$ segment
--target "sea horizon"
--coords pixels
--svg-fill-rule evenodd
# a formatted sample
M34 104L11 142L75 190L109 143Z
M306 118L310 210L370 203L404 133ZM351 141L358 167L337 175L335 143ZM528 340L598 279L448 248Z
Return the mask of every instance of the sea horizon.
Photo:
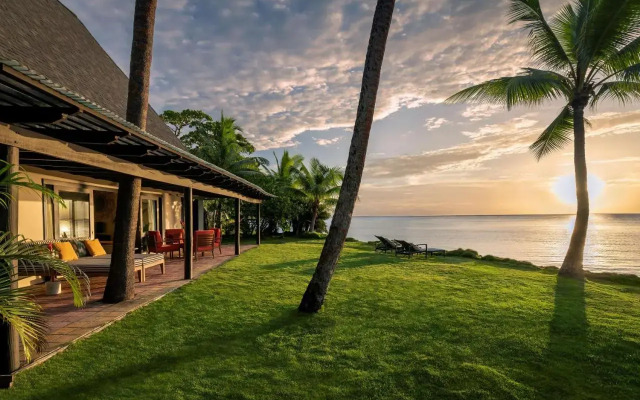
M467 217L486 216L490 217L507 216L575 216L575 213L523 213L521 214L436 214L414 215L354 215L353 218L365 218L386 217L390 218L397 217L407 218L420 217ZM631 216L640 215L640 212L629 213L619 212L601 212L593 213L593 212L589 215L629 215Z
M431 215L409 216L354 216L347 236L366 242L376 240L375 235L387 236L391 239L401 239L420 244L426 243L431 247L452 250L460 248L477 250L481 255L491 255L531 262L540 266L561 266L573 228L574 214L511 214L495 215L484 214L480 215ZM584 268L593 272L610 272L640 275L640 213L592 213L590 220L584 259Z

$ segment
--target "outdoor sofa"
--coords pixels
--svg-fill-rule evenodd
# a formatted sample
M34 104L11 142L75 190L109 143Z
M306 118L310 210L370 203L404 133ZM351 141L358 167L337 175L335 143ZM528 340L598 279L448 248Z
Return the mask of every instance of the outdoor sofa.
M67 261L68 264L87 276L106 276L109 272L111 260L111 254L106 254L93 257L88 255L79 256L78 260ZM162 275L165 273L165 260L163 254L134 254L134 269L138 278L139 282L145 282L146 278L145 270L152 267L160 266ZM28 262L20 262L18 265L18 272L19 276L37 276L52 277L50 269L45 265ZM58 241L54 240L46 240L42 241L31 241L26 244L30 246L40 246L47 247ZM63 240L72 242L80 239Z

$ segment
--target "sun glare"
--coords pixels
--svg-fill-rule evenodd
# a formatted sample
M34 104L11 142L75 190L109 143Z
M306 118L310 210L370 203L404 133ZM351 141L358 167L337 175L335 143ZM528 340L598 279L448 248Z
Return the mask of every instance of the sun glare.
M552 191L558 199L565 203L574 205L577 203L576 196L575 179L574 175L565 175L557 178L553 181L552 187ZM606 185L604 181L598 177L592 174L588 174L588 186L590 202L594 202L602 193Z

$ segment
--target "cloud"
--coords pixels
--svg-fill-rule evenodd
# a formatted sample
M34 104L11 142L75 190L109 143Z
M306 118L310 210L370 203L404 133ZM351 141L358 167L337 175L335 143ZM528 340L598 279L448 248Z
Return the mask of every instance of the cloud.
M315 142L315 143L321 146L328 146L337 143L343 139L343 137L336 137L331 139L317 138L313 138Z
M452 179L456 181L466 181L473 174L486 168L487 163L510 155L523 154L529 152L529 146L539 133L539 129L535 128L537 122L526 118L517 117L503 123L488 125L480 129L477 134L469 134L470 141L447 148L427 151L420 154L395 157L373 159L366 165L364 178L366 183L384 186L403 184L414 185L437 181L441 183Z
M437 129L441 127L449 121L445 118L441 118L433 117L427 119L424 126L428 129L426 130L429 131Z
M466 118L473 122L483 120L489 118L498 113L505 111L504 107L499 105L485 104L474 104L472 105L468 105L466 109L461 115Z
M221 109L236 117L250 139L263 149L283 146L304 131L352 127L355 117L373 8L354 0L309 1L305 0L278 1L266 8L263 3L244 0L226 2L223 8L215 2L181 1L175 4L165 1L157 12L151 91L151 103L158 109L197 108L216 114ZM511 74L527 63L528 55L524 48L525 36L505 24L505 3L491 0L474 1L462 0L407 0L399 4L395 12L385 57L375 116L375 120L381 120L403 109L438 103L464 86L503 74ZM123 69L127 70L130 41L131 5L128 0L106 0L101 10L116 10L111 17L82 0L64 0L82 19Z

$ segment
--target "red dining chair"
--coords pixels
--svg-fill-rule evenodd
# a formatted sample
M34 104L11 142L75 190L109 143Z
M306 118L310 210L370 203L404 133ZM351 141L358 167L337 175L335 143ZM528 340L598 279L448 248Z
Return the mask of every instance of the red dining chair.
M163 242L161 233L158 231L147 231L148 243L148 248L150 252L159 253L170 253L170 257L173 258L173 251L180 251L181 245L177 243L166 244Z
M214 243L215 235L214 230L201 230L194 232L194 254L196 262L197 260L197 254L201 253L203 257L205 252L211 251L212 257L215 257L214 252Z

